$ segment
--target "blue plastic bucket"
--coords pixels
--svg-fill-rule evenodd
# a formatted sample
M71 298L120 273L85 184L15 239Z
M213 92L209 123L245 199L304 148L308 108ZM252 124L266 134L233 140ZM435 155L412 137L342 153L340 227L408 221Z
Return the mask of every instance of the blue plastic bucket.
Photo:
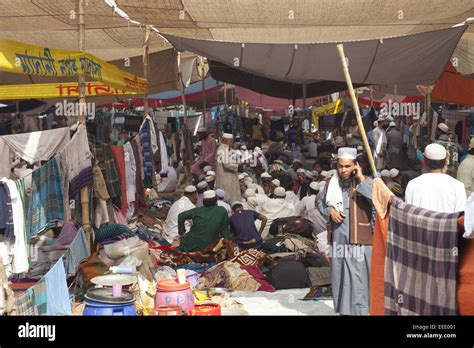
M85 308L83 312L83 316L136 316L136 308L134 302L119 304L113 304L94 301L87 299L85 302Z

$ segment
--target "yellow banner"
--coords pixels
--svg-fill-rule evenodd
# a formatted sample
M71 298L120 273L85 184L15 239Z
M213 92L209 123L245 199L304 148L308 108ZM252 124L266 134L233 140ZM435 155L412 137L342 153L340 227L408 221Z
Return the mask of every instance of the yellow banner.
M345 112L344 104L341 98L340 98L335 102L333 102L313 109L312 114L314 124L315 128L319 128L319 117L321 116L340 113Z
M51 84L9 85L0 86L0 100L33 99L79 97L79 90L78 83L49 83ZM111 87L99 82L85 82L85 88L86 96L100 96L115 95L136 94L136 93Z
M88 76L96 81L102 82L114 88L145 94L147 90L147 81L134 75L120 69L113 65L108 63L97 57L85 52L68 50L56 50L45 47L32 45L14 41L0 39L0 71L40 76L59 77L76 77L79 75L84 75Z

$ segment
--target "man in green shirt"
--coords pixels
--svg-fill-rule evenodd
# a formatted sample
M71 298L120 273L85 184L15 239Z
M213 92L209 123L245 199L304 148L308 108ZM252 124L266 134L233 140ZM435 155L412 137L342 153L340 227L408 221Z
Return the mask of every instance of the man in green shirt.
M173 244L178 250L187 252L190 251L197 251L202 250L209 246L221 238L230 239L231 235L228 219L228 214L225 208L217 205L217 198L214 190L209 190L204 192L203 197L203 207L196 208L183 212L178 215L178 232L180 236L179 245ZM192 226L189 232L185 234L185 220L192 220Z

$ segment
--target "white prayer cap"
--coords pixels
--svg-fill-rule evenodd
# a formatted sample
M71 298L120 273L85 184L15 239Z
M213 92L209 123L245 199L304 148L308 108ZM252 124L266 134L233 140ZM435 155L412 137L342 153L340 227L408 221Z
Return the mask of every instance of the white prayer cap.
M377 127L378 125L378 121L374 121L373 124L374 127Z
M284 188L282 187L278 187L276 188L275 188L274 192L274 196L279 197L286 197L286 192Z
M260 177L263 179L264 178L272 178L272 176L266 172L263 172Z
M209 176L215 176L216 174L214 171L210 170L208 171L206 171L206 175Z
M197 192L196 191L196 187L192 185L189 185L185 187L184 192L189 193Z
M215 180L214 176L206 176L205 179L206 182L209 183Z
M474 138L471 138L469 145L469 150L473 148L474 148Z
M224 198L225 196L225 191L221 189L217 189L216 191L215 189L215 193L217 197Z
M207 132L206 128L202 127L199 127L197 131L199 133Z
M339 148L337 156L338 159L348 159L355 160L357 156L357 149L353 148L345 147L341 148Z
M325 178L329 177L330 173L327 171L321 171L320 176L323 178Z
M311 171L311 173L314 179L315 178L319 176L319 173L316 171Z
M260 147L255 147L254 149L254 153L255 152L259 154L263 154L263 152Z
M207 173L208 171L212 171L213 167L212 169L212 166L208 165L204 167L203 170L203 171Z
M395 168L392 168L390 171L390 177L393 178L394 178L399 175L399 170Z
M389 115L386 119L390 121L391 123L392 121L393 123L394 119L393 117Z
M249 177L249 174L247 172L244 172L241 174L245 176L243 177Z
M249 183L247 186L248 189L251 189L256 190L257 189L257 185L254 183Z
M381 176L384 177L390 177L390 171L386 169L385 169L381 171Z
M313 178L313 175L310 171L306 170L305 172L305 176L308 178Z
M243 206L242 202L240 201L234 201L231 205L232 208L237 205L242 205Z
M208 190L203 193L203 199L211 199L216 197L216 194L214 190Z
M244 180L244 182L248 187L248 185L253 183L253 182L252 178L248 177L247 176Z
M307 171L305 169L301 168L300 168L295 172L300 173L304 173Z
M419 120L420 118L420 116L418 115L415 116L411 119L415 120Z
M206 181L202 181L197 184L197 188L202 190L203 189L207 188L208 186L207 182Z
M247 150L247 149L246 145L241 145L240 148L242 150Z
M296 159L295 160L294 159L292 163L294 163L292 164L298 163L302 164L301 160L297 159Z
M392 121L391 121L389 125L391 127L396 127L396 123Z
M440 123L439 125L438 123L438 130L439 128L442 132L447 133L449 131L449 127L444 123Z
M255 197L256 195L255 190L251 189L247 189L244 193L244 198Z
M352 139L352 134L348 133L346 136L347 139Z
M244 174L246 173L242 173L238 175L238 179L241 180L245 179L246 177Z
M283 161L281 160L275 160L272 162L279 164L283 164Z
M230 133L223 133L222 136L223 139L233 139L233 135Z
M317 182L310 182L312 183L308 186L312 189L315 190L319 190L319 183Z
M434 160L442 160L446 158L447 152L446 154L446 149L441 145L436 143L432 143L425 147L424 155L427 159Z
M272 179L272 184L278 187L280 186L280 181L278 179L274 179L273 181Z

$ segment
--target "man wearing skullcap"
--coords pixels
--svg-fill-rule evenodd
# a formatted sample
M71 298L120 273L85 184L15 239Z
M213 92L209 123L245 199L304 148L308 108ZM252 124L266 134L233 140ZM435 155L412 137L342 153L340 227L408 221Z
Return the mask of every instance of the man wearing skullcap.
M229 133L223 133L221 141L217 150L217 158L216 181L215 186L224 190L229 200L234 201L239 200L241 196L241 192L239 183L238 170L239 164L231 151L233 143L233 135Z
M337 174L331 177L318 201L318 208L324 217L329 220L328 229L328 243L332 245L331 256L331 278L335 311L343 315L369 315L369 278L372 248L372 208L371 201L372 179L366 178L356 160L357 156L357 148L339 148L337 156Z
M459 212L464 210L466 202L466 193L464 185L461 181L457 180L446 174L447 158L447 151L441 144L434 143L426 146L423 156L423 164L427 172L409 182L406 188L405 195L405 201L410 204L426 209L438 212L447 213Z
M387 128L389 123L384 119L380 119L378 122L378 126L374 129L372 134L374 145L373 155L375 163L377 170L384 169L387 156L387 139L385 131Z
M221 189L220 189L215 190L215 191L217 199L217 205L220 206L224 207L228 213L229 218L230 216L232 211L231 210L231 206L224 200L225 198L225 191Z
M395 122L390 122L389 127L386 133L387 143L387 149L388 159L387 166L390 168L401 168L402 164L403 155L402 154L402 148L403 144L401 132L397 128Z
M327 220L319 211L316 205L318 194L324 190L325 182L311 182L309 186L309 195L303 198L297 205L296 214L308 220L312 223L313 227L313 236L316 237L320 233L326 231L327 227Z
M469 151L467 156L461 163L458 168L457 175L457 179L463 183L465 187L467 197L469 197L474 190L474 138L471 138L469 146Z
M196 207L202 207L203 205L203 194L207 189L208 191L208 185L206 181L201 181L196 185L197 191L197 200Z
M196 208L183 212L178 215L178 231L181 239L172 245L179 250L187 252L192 251L200 251L210 246L221 238L230 239L231 235L228 220L228 214L225 208L217 205L217 199L215 191L209 190L204 192L203 197L203 207ZM185 223L187 220L192 220L192 226L186 234Z
M178 230L178 215L182 212L195 208L195 204L197 203L197 191L196 186L189 186L185 187L184 193L182 197L173 203L173 204L168 212L168 214L164 224L164 237L170 244L174 241L179 237ZM185 226L185 230L189 232L191 225L189 222L186 222Z
M293 181L296 181L297 179L297 170L302 168L303 166L302 162L300 160L296 159L297 160L294 160L291 168L287 170L287 172L291 177Z
M193 175L198 176L204 173L202 168L210 165L213 170L216 166L216 153L217 145L216 140L212 134L208 133L206 129L202 127L198 129L198 135L201 142L201 147L199 157L197 161L193 165L191 169Z

